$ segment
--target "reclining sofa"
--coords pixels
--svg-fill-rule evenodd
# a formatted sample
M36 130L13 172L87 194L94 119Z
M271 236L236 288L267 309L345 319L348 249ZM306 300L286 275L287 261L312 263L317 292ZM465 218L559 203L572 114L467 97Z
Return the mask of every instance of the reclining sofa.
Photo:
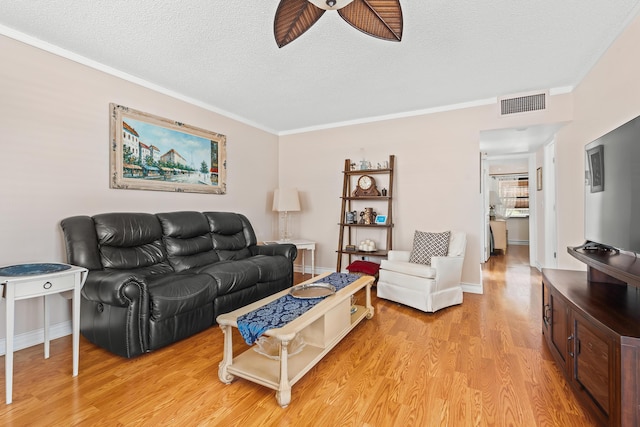
M106 213L93 216L75 216L61 220L68 262L88 269L89 273L81 293L81 332L89 341L118 355L129 358L157 349L197 333L215 324L216 317L292 286L293 282L293 262L297 255L296 247L291 244L258 246L253 228L245 215L235 213L182 211L166 213Z

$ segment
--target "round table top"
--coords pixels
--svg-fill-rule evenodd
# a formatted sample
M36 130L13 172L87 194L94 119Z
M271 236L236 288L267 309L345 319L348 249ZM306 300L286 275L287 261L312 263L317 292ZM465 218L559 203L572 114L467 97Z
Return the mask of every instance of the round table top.
M55 263L29 263L27 264L20 264L3 267L0 267L0 276L26 276L53 273L70 269L72 266L67 264Z

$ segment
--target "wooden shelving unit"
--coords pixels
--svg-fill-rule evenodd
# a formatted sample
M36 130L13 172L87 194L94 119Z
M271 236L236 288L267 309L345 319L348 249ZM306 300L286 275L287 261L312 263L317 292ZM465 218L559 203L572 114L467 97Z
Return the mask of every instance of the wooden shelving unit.
M344 256L348 259L347 266L351 263L353 257L385 257L392 248L393 214L392 205L393 199L395 156L390 154L387 168L379 169L351 170L351 159L345 159L343 174L343 187L341 199L341 215L339 225L339 236L337 252L337 272L341 271ZM366 251L347 251L345 246L350 245L358 246L354 234L355 230L385 229L385 246L373 252ZM386 195L374 196L357 196L353 195L357 179L363 175L388 177L388 187ZM361 211L366 205L362 202L368 202L387 211L382 213L387 216L386 224L362 224L358 222L360 218L356 219L357 223L351 224L346 222L346 214L352 210Z

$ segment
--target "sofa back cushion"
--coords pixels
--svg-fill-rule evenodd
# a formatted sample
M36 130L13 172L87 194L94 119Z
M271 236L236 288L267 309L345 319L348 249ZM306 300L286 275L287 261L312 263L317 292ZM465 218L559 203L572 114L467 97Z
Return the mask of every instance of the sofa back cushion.
M163 238L169 262L175 271L182 271L196 267L212 264L219 260L218 254L214 250L207 218L201 212L183 211L157 214L163 233Z
M66 218L61 221L61 226L63 233L67 256L67 262L74 265L84 267L90 270L101 270L103 267L101 262L94 221L92 218L85 215Z
M247 218L241 214L225 212L205 212L204 214L208 220L212 239L213 247L221 260L231 260L244 259L251 256L249 246L256 244L256 239L254 231Z
M162 242L162 229L156 215L144 213L107 213L97 215L93 217L99 247L101 262L104 268L121 269L136 269L145 267L158 266L157 271L171 270L166 260L166 256Z

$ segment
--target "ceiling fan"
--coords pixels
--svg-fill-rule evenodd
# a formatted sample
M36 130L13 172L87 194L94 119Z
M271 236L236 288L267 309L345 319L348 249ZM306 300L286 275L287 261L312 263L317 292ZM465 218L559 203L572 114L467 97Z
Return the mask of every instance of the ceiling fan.
M401 41L403 23L401 6L399 0L281 0L275 15L274 26L274 33L277 44L281 48L296 39L306 31L328 10L337 10L340 16L351 25L357 29L371 36L392 41Z

